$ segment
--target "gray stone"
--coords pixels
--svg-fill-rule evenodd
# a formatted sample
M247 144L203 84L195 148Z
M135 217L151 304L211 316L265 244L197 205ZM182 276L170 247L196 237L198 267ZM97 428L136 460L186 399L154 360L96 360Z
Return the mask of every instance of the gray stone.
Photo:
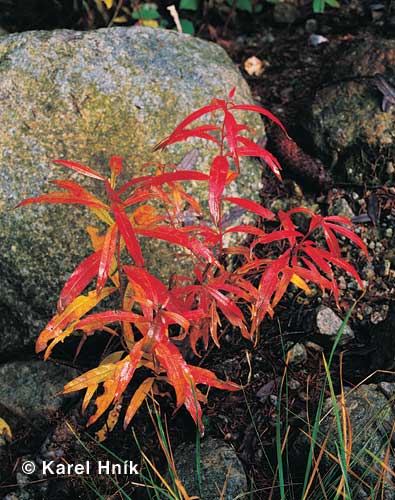
M378 383L377 387L388 399L395 398L395 384L393 381L392 383L383 381L383 382Z
M288 351L289 361L290 363L295 365L304 363L307 359L307 352L305 346L301 343L297 343Z
M333 203L331 207L330 206L329 214L331 215L335 215L345 217L350 219L355 215L353 211L345 198L338 198L333 201Z
M364 37L340 47L333 55L333 59L328 62L323 72L329 83L318 90L309 110L302 120L310 134L321 159L328 163L335 163L342 157L342 169L338 172L341 177L351 182L364 182L372 175L371 165L364 157L363 151L382 151L385 157L392 157L391 149L395 138L393 107L383 113L382 107L383 95L376 87L371 78L366 78L367 75L381 74L389 84L395 85L395 41L378 38ZM389 175L384 172L379 174L385 179Z
M12 351L30 345L53 312L58 294L72 270L92 250L85 229L88 224L94 224L103 230L103 226L83 208L76 206L39 205L12 210L17 203L50 188L49 181L71 177L103 196L102 185L50 163L51 159L60 158L82 162L108 175L108 159L114 154L123 156L125 161L125 180L148 170L142 166L147 162L159 161L177 163L194 147L200 152L198 165L207 168L216 147L197 140L171 146L164 153L151 151L154 145L169 134L176 125L193 110L209 103L213 97L224 98L233 87L237 88L235 102L253 102L248 87L224 50L217 45L167 30L138 27L103 29L85 32L77 32L68 30L28 32L0 37L0 237L1 243L0 276L0 330L2 337L0 351ZM148 269L166 276L177 270L178 261L174 256L175 248L164 244L155 244L146 237L142 242ZM248 160L241 165L242 173L237 189L227 193L259 199L260 168ZM255 129L257 138L265 133L258 115L247 113L246 122ZM197 197L207 204L203 183L196 183L195 190Z
M242 465L234 451L222 441L218 439L206 438L201 443L201 464L202 496L199 496L199 489L196 466L196 446L193 444L182 444L174 451L174 458L177 472L181 481L189 496L195 495L204 500L234 500L238 495L242 496L247 495L247 483L245 474ZM220 496L225 484L226 484L224 495Z
M316 318L316 323L318 330L319 334L327 336L334 341L343 322L341 318L334 313L330 308L326 307L319 307ZM346 324L339 344L343 345L347 343L355 337L353 330Z
M12 429L14 423L21 419L29 422L32 426L37 425L41 426L43 421L48 421L65 403L70 397L58 395L66 383L78 375L76 370L50 362L44 362L40 360L32 360L30 361L18 361L10 362L0 365L0 406L16 421L6 420Z
M358 386L355 390L345 389L346 407L352 433L352 455L349 468L353 471L353 475L349 470L348 478L352 500L360 500L372 498L371 493L379 482L379 476L384 475L387 484L379 493L384 500L395 500L395 487L394 480L390 473L385 473L378 462L374 459L373 455L379 460L385 462L390 469L394 470L395 460L391 450L387 458L388 445L395 416L391 403L378 389L375 384ZM325 402L322 412L323 418L320 425L317 441L319 445L325 443L326 450L330 453L323 453L320 468L322 476L330 478L330 484L338 484L341 474L340 467L331 459L329 454L339 457L339 438L333 410L333 402L329 397ZM293 444L293 459L303 463L307 457L310 445L309 438L301 434ZM337 397L337 403L340 415L342 411L340 397ZM316 453L319 453L320 446L316 446Z
M295 22L299 17L299 12L296 6L290 3L280 2L275 4L273 12L273 17L275 21L280 24L291 24Z
M346 404L353 435L353 445L352 470L368 484L372 487L379 481L378 476L371 472L376 470L376 474L382 474L383 472L379 464L372 458L372 454L382 461L386 460L385 456L388 446L387 442L391 434L391 428L395 419L395 414L389 401L377 388L376 384L368 384L359 386L356 390L346 389ZM339 442L336 427L333 423L333 411L325 418L320 429L324 436L331 435L328 441L328 448L332 453L336 453L335 442ZM383 500L395 500L395 483L389 472L383 475L387 482L382 495ZM350 477L350 487L359 492L351 497L360 500L370 491L360 483ZM333 462L324 453L323 466L326 470L333 470ZM395 463L395 457L390 452L387 464L394 471ZM327 399L323 409L323 415L333 407L331 399ZM338 398L338 406L341 413L340 397Z

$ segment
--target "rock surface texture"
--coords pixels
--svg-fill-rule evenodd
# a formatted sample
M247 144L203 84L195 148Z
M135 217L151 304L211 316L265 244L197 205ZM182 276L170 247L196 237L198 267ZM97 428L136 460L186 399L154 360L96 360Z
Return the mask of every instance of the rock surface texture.
M383 106L383 94L375 82L375 75L381 75L390 85L395 86L394 62L395 58L395 40L368 37L365 39L357 38L351 43L339 46L333 55L333 61L323 66L323 85L318 89L308 112L303 121L311 135L315 147L321 158L327 163L340 161L339 175L349 181L358 183L370 180L372 173L369 168L369 162L364 160L364 156L374 151L379 151L391 158L389 150L395 140L394 114L395 105ZM374 172L385 180L381 172ZM395 104L395 93L393 98Z
M50 419L68 400L69 396L58 395L68 381L77 376L77 371L67 367L48 362L46 363L40 360L32 360L30 361L17 361L1 364L0 369L0 410L12 414L9 418L10 425L14 424L14 419L21 419L28 422L30 426L39 426Z
M69 274L91 249L85 228L89 224L97 224L82 207L43 205L12 210L17 203L50 188L49 180L70 178L70 171L51 165L50 159L61 158L84 163L106 174L109 157L115 154L125 157L125 179L142 173L144 162L160 161L178 163L192 148L198 148L200 157L198 164L207 168L213 151L202 141L173 146L165 153L152 153L153 146L168 135L174 126L193 110L209 103L213 97L224 98L233 87L237 87L236 102L252 102L249 89L223 49L216 45L170 31L138 27L104 29L88 32L77 32L69 30L29 32L0 37L0 238L1 242L0 273L0 330L2 339L0 353L30 346L53 312L58 294ZM151 248L147 242L142 242L149 268L166 274L175 270L174 250L166 246ZM261 169L246 161L240 181L238 195L258 198ZM248 116L247 123L256 130L257 137L263 134L262 122L258 116ZM96 184L83 180L78 174L71 177L91 188Z
M196 446L193 444L182 444L176 450L174 456L177 472L181 481L187 492L191 496L195 495L204 500L230 500L247 495L247 483L245 474L242 465L233 449L220 440L212 438L202 440L200 454L202 489L200 496L196 466Z
M380 496L385 500L395 500L395 487L393 478L390 472L386 474L379 461L386 463L389 470L394 470L395 460L391 443L392 439L392 428L395 417L393 406L395 394L395 385L387 383L382 384L364 384L352 390L348 388L345 392L346 410L352 432L352 455L350 465L353 474L348 474L350 491L352 500L363 500L371 498L372 488L380 486ZM332 399L328 398L325 403L322 412L323 418L320 426L319 439L320 446L325 441L325 446L328 453L323 453L320 468L322 475L328 478L328 490L341 476L341 470L329 454L337 457L339 452L339 440L338 429L335 419ZM293 446L294 460L304 464L309 449L310 441L305 435L300 435L295 441ZM337 402L340 418L342 418L341 397L337 396ZM379 482L383 476L386 484L382 486Z

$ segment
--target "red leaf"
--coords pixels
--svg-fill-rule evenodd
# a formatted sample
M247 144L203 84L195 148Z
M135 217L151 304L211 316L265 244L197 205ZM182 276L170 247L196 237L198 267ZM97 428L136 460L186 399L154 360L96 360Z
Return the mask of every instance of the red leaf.
M209 206L211 215L215 224L218 224L221 216L221 199L224 190L229 169L229 164L227 158L223 156L216 156L213 161L210 171L209 180Z
M209 370L205 369L195 366L188 365L191 374L196 384L202 384L219 389L232 391L236 391L241 389L241 387L234 383L229 381L225 382L218 379L214 373Z
M238 225L240 226L236 226L228 228L223 233L240 232L250 234L252 234L263 237L267 235L266 234L263 230L258 228L254 226L246 225Z
M198 399L198 392L196 388L188 366L176 346L166 339L155 347L155 353L161 364L166 371L169 383L173 385L176 395L177 405L177 409L184 404L194 420L199 427L202 434L204 430L202 422L202 411Z
M194 181L206 181L209 179L209 175L200 172L189 170L187 171L182 171L170 172L154 176L145 176L137 177L126 183L117 191L118 196L123 193L128 189L133 186L137 184L141 184L141 186L146 186L150 187L159 186L163 184L168 183L179 181L187 180Z
M212 131L220 131L219 127L212 125L204 125L189 129L184 129L177 132L174 131L169 138L166 139L166 147L171 144L179 142L184 141L190 137L195 137L205 139L213 142L219 145L220 141L212 135L207 132Z
M116 223L113 226L109 228L106 234L102 248L97 281L96 288L96 292L99 294L105 285L107 279L111 264L113 258L115 253L118 234L118 229Z
M125 362L121 365L121 369L116 371L114 375L115 382L117 382L114 399L118 399L122 395L129 383L132 378L137 367L142 357L143 353L143 349L142 349L145 339L143 338L134 345L132 350L129 354L127 358L125 358Z
M303 245L303 250L318 266L322 271L328 275L332 275L332 270L329 264L327 263L322 254L322 249L309 245Z
M63 288L60 294L57 307L59 313L63 312L65 309L86 287L97 274L98 272L101 254L101 250L100 250L92 254L79 264L70 276Z
M293 269L287 267L287 268L283 269L282 271L282 275L280 279L277 283L274 297L272 301L271 306L273 309L276 306L283 296L287 289L292 277L294 273Z
M242 104L238 105L232 105L230 109L234 109L245 110L259 113L267 117L272 121L278 125L279 125L287 137L288 138L289 138L288 134L284 126L279 119L275 117L272 113L267 110L266 109L259 106L246 104Z
M348 218L340 216L328 216L324 218L325 222L331 222L344 224L350 226L352 226L352 222Z
M249 337L245 325L245 320L244 316L242 312L239 308L231 299L220 292L215 288L209 285L206 287L209 293L214 299L217 305L222 312L232 325L239 327L242 332L243 336Z
M189 115L177 126L173 132L169 137L162 141L154 147L154 151L159 149L163 149L168 146L168 141L172 139L173 135L176 135L192 122L204 115L212 112L219 109L223 108L223 104L219 102L218 103L206 106L203 107L193 112Z
M122 157L118 156L112 156L110 159L110 169L114 176L117 176L121 174L122 172L123 165L123 161Z
M335 235L333 233L327 226L326 224L322 224L322 226L324 233L325 239L332 254L337 257L340 257L341 253L339 245Z
M64 192L52 192L50 193L43 194L38 197L27 199L18 204L15 208L17 208L31 204L35 203L70 204L79 204L87 206L87 207L103 209L108 209L108 206L103 203L99 200L95 199L86 199Z
M355 233L349 229L335 224L329 223L325 223L325 226L331 228L335 231L346 237L352 241L359 247L360 247L366 256L368 256L368 251L366 246L362 240Z
M132 225L122 205L122 202L115 191L111 187L107 180L105 183L108 196L111 202L111 205L117 225L125 243L127 249L134 260L137 266L144 267L144 260L139 243Z
M229 93L228 95L228 99L231 100L234 96L236 92L236 87L233 87Z
M228 201L256 214L265 219L271 220L275 220L275 214L269 210L263 207L257 203L250 200L247 200L243 198L231 197L225 197L224 200Z
M235 157L236 163L238 163L237 154L237 135L239 131L243 128L243 126L239 127L233 115L229 111L225 109L224 112L225 116L224 117L224 135L227 141L230 153Z
M53 160L52 159L53 163L59 164L66 167L71 169L85 176L104 181L105 179L101 174L87 166L72 161L56 159L57 160Z
M270 243L275 241L279 241L283 239L289 239L291 243L292 238L297 237L303 237L303 234L297 231L279 230L266 235L255 240L251 246L254 246L259 243L261 244L265 244Z
M147 271L143 268L139 268L132 266L124 266L123 268L129 280L134 282L141 286L149 300L152 301L155 306L164 305L168 299L169 293L167 288L159 279L152 275Z
M80 330L91 331L99 329L109 323L125 321L126 322L133 323L136 321L140 322L144 322L144 318L137 314L128 311L118 310L112 310L93 314L87 316L83 319L77 322L75 326L75 330Z
M358 283L362 290L363 288L364 290L364 286L361 279L359 275L353 266L344 260L344 259L334 256L328 252L322 250L323 254L325 252L326 259L330 262L334 263L334 264L348 272Z
M238 156L250 156L262 158L275 175L281 180L281 176L280 172L281 170L281 166L277 159L268 151L262 148L255 143L241 136L238 136L238 141L245 145L242 147L238 147L237 152Z

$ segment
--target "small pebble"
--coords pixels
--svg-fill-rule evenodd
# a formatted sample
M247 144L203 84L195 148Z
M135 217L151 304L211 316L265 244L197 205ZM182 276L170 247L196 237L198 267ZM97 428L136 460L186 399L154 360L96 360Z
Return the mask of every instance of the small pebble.
M383 394L389 399L391 399L395 394L395 383L385 382L386 381L378 383L378 387Z
M345 278L342 276L340 276L338 280L338 285L339 289L344 290L348 289L347 288L347 284Z
M290 363L293 364L300 364L304 363L307 359L307 353L306 349L304 345L300 343L296 343L288 352L289 358L288 358Z
M353 211L345 198L338 198L334 200L332 207L330 207L329 211L330 215L336 215L351 218L355 215Z
M305 24L305 31L308 33L315 33L318 29L318 23L316 19L307 19L306 23Z
M326 307L319 307L316 318L316 322L318 330L321 335L325 335L329 337L334 341L340 328L342 324L342 319L333 312L330 308ZM342 345L352 340L355 336L353 330L346 324L340 342Z
M296 390L300 389L301 385L301 383L295 379L291 378L290 380L289 378L288 386L290 390Z
M278 401L278 397L275 395L273 394L269 396L269 399L272 405L275 406L276 406Z

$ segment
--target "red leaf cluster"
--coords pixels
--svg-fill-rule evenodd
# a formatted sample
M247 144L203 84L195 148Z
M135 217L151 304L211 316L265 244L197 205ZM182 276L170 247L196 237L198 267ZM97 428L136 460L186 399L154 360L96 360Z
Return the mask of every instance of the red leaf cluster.
M120 401L136 370L143 366L153 373L137 390L130 402L124 422L126 427L149 391L158 390L157 385L166 382L174 387L177 408L184 405L203 432L201 404L206 398L197 386L202 385L229 390L238 390L236 383L219 381L211 371L188 365L173 340L187 338L195 355L208 346L210 338L219 346L221 321L227 321L245 337L256 341L261 324L266 315L273 316L274 309L291 283L309 293L308 281L333 294L337 301L339 295L335 271L336 267L350 274L362 287L362 282L353 266L342 258L340 237L348 238L367 255L366 246L350 228L351 223L343 217L323 217L301 207L277 215L252 200L225 195L229 185L237 181L242 156L260 157L279 179L281 167L271 153L242 134L251 131L234 117L235 110L259 113L271 119L287 134L282 124L268 111L258 106L234 104L234 88L226 100L214 99L211 104L193 112L176 127L172 134L158 145L157 149L195 137L215 143L219 149L207 174L196 170L194 165L178 170L174 165L157 165L154 174L134 178L117 186L123 170L122 158L110 158L110 179L91 168L72 161L59 160L55 162L103 184L108 198L105 203L74 181L54 181L55 185L64 191L56 191L23 201L20 206L36 203L78 203L86 206L108 227L102 235L94 227L87 228L95 251L75 268L60 294L57 313L40 334L36 346L37 352L45 351L46 359L58 342L79 331L84 337L100 330L120 337L124 350L110 355L97 367L81 375L65 386L64 393L85 389L84 410L101 383L104 391L96 398L97 411L88 422L93 423L112 405ZM166 284L147 269L141 245L141 238L153 238L177 245L190 262L191 276L172 275ZM229 225L229 205L273 222L278 218L278 227L270 232L251 225ZM183 185L185 181L206 182L208 214L202 209L198 200L186 192ZM99 312L92 311L103 299L118 289L121 299L118 310ZM224 237L229 233L247 233L255 237L249 246L226 247ZM227 268L225 255L240 254L244 262L237 270ZM262 257L262 248L273 243L278 245L279 255L275 258ZM195 123L215 114L223 113L222 125ZM311 220L305 232L293 220L294 214L303 214ZM250 276L259 273L258 285L254 286ZM325 245L320 245L316 237L318 232L322 233Z

